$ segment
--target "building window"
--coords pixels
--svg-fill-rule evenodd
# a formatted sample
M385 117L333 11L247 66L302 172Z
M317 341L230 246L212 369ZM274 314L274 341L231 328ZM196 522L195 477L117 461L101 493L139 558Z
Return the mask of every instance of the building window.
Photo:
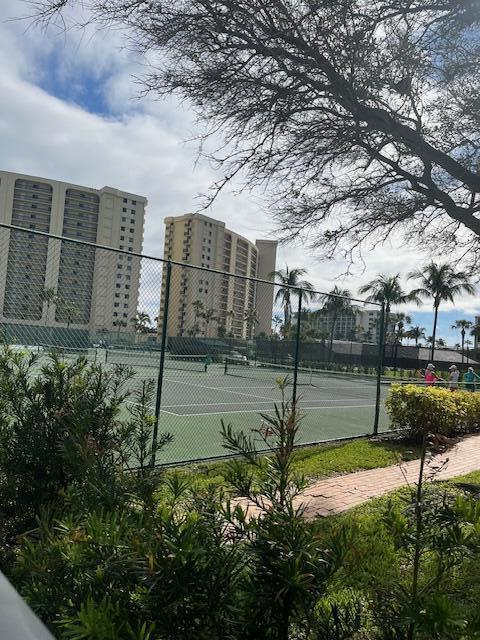
M123 236L120 236L120 240L123 241L125 240L125 236L121 235Z
M134 219L130 219L130 224L134 225L135 224L135 220Z
M131 214L134 215L135 215L136 211L133 209L131 209Z
M122 222L126 222L126 217L122 217Z
M121 231L125 231L126 227L125 226L121 226Z
M114 312L113 315L114 317L118 317L118 313L116 312Z
M123 313L123 317L126 318L128 318L128 314L127 313Z
M134 231L134 228L130 228L129 232L130 230L130 234L131 232L133 235Z
M117 302L115 302L114 305L115 308L118 308L119 307L119 303Z
M122 208L122 212L126 213L127 211L127 209L126 208Z
M128 202L127 198L123 198L123 203L127 203Z

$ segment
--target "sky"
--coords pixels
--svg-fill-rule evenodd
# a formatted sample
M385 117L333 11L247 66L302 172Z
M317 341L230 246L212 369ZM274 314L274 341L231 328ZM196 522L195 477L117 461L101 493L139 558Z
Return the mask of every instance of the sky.
M21 0L0 0L0 59L3 63L0 78L0 168L98 188L107 185L148 197L149 202L145 226L144 253L161 257L163 250L163 221L165 217L193 212L200 206L199 194L205 193L218 176L208 162L197 159L197 144L191 141L198 131L194 115L186 104L173 99L157 100L152 96L141 98L138 78L145 72L146 61L127 46L127 35L118 30L63 30L53 27L44 31L27 20L11 20L28 14L28 6ZM304 246L283 245L279 248L277 266L306 267L309 279L319 291L330 291L336 284L356 295L360 286L380 273L397 274L420 268L431 256L389 240L382 246L365 254L363 264L355 265L352 273L345 275L347 265L341 260L322 262L315 253ZM222 194L206 214L225 221L227 226L250 239L276 237L275 224L260 194L241 192L238 183ZM455 306L445 305L440 315L438 334L452 344L458 341L458 335L449 328L457 318L471 319L480 311L478 296L458 299ZM429 303L420 309L409 307L401 309L411 314L413 323L424 327L431 334L432 312Z

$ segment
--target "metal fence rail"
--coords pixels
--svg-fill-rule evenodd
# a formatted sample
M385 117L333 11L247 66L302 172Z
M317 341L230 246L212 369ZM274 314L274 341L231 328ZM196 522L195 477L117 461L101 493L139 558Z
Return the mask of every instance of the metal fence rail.
M220 437L221 420L254 435L262 425L261 413L269 413L280 396L277 379L288 377L292 397L297 398L302 415L300 445L376 433L388 429L383 403L386 390L381 379L384 350L384 315L381 305L255 278L254 267L239 255L236 274L137 254L127 248L121 250L0 223L0 339L18 349L35 352L41 364L52 350L59 350L67 360L80 357L104 367L130 367L133 373L130 390L135 391L146 378L156 382L156 396L151 408L156 417L153 438L163 431L173 433L173 443L153 463L174 463L226 456ZM271 313L260 315L271 303Z

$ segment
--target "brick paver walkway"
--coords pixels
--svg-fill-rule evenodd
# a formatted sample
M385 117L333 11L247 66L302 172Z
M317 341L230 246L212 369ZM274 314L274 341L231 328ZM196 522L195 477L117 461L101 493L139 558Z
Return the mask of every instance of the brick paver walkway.
M298 500L306 507L305 517L325 516L339 513L374 498L406 485L415 483L418 477L420 463L418 459L399 465L371 470L362 471L318 481L306 488ZM480 434L463 439L444 455L435 457L430 466L437 466L443 462L447 463L435 477L439 479L447 479L480 469ZM428 474L431 467L426 467L425 473Z

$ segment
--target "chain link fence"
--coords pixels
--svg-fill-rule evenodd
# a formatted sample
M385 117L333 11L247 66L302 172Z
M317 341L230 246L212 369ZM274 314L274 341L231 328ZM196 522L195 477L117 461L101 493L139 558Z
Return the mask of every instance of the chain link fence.
M261 414L271 414L280 394L278 379L288 378L290 393L298 399L301 414L300 443L307 444L372 434L389 428L382 404L389 385L382 381L383 313L379 305L256 279L254 266L240 254L235 267L239 274L171 262L52 235L36 230L0 224L0 338L14 348L37 354L38 372L53 350L70 360L81 357L106 368L127 367L132 371L130 400L143 381L153 379L156 385L151 410L155 417L155 433L170 432L175 438L158 463L177 463L225 456L220 434L221 420L254 436L265 424Z

